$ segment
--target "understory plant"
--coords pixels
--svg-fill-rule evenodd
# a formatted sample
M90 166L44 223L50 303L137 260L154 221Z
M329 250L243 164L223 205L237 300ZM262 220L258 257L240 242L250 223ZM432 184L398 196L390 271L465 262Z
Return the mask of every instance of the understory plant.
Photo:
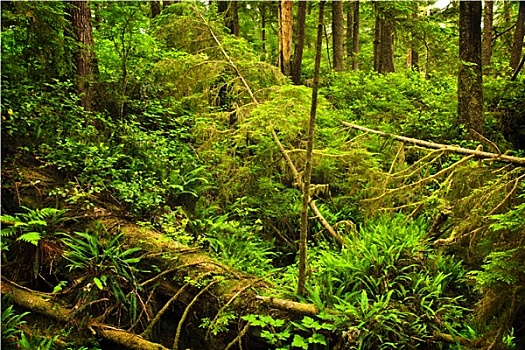
M310 277L307 283L308 293L304 301L313 302L322 311L318 316L318 331L325 335L330 348L382 349L401 348L411 348L428 344L438 345L443 340L436 338L435 333L448 334L452 337L471 337L472 333L466 324L468 306L462 294L468 291L463 266L452 256L446 256L432 248L426 239L427 225L423 218L415 220L403 215L381 217L367 222L349 241L348 246L337 252L325 246L312 247L309 254ZM276 334L286 329L306 339L316 333L292 323L287 323L276 329ZM282 278L281 283L292 287L296 284L295 269L290 269Z

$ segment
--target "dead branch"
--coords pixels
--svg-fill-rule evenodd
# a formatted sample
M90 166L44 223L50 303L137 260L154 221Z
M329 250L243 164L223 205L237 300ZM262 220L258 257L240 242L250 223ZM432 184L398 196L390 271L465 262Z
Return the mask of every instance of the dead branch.
M229 350L231 348L235 345L235 343L239 342L240 345L241 343L242 337L248 332L250 325L250 323L248 322L239 333L236 338L229 343L225 349L225 350Z
M178 350L178 345L180 337L182 326L189 313L189 311L191 308L195 303L199 297L203 294L212 286L216 283L217 283L221 281L221 279L217 279L213 281L212 281L197 294L186 308L178 324L175 337L173 346L173 350Z
M413 138L406 137L371 129L343 121L342 124L349 127L363 131L380 135L385 137L389 137L397 140L414 144L430 148L439 149L450 152L467 155L471 155L477 158L482 158L521 165L525 165L525 158L510 156L503 154L498 154L477 150L473 150L460 147L425 141Z
M256 298L265 304L278 309L290 312L295 314L302 315L314 316L318 315L320 311L315 305L311 304L301 303L288 300L271 297L261 296L256 296Z

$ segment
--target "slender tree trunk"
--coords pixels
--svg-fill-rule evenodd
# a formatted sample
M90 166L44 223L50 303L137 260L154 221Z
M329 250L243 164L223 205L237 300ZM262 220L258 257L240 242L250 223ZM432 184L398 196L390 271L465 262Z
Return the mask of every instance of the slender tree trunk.
M490 0L485 0L484 4L483 23L482 51L482 66L484 75L489 75L489 66L491 61L492 49L492 37L493 19L493 15L494 1Z
M354 26L353 31L353 46L352 69L355 71L359 70L358 69L358 65L359 43L359 26L360 22L359 16L360 8L360 4L359 0L355 0L354 4L354 8L353 15L354 13L353 26Z
M263 53L266 53L266 4L265 2L261 2L260 6L261 18L261 48Z
M68 1L69 7L69 12L74 32L77 40L80 45L76 53L76 83L77 91L81 97L81 105L87 110L93 110L95 106L94 85L95 81L95 77L98 73L98 66L95 57L91 18L91 13L89 0L84 1Z
M305 32L306 19L307 1L298 1L297 24L296 42L294 52L293 73L293 80L294 84L298 85L301 81L302 62L303 50L304 50Z
M161 6L159 1L157 0L153 0L155 1L151 1L151 18L154 18L160 14L161 10Z
M229 28L231 32L234 36L239 37L239 28L238 7L238 1L236 0L232 0L234 1L231 1L228 13L228 23L227 27Z
M335 71L341 72L343 69L343 39L344 35L343 18L343 6L341 0L332 0L332 34L333 56L333 67Z
M292 71L291 70L292 43L293 29L293 0L280 0L279 13L279 59L279 66L284 75L291 76Z
M382 54L381 50L382 46L381 43L382 37L381 32L382 34L382 21L379 15L377 13L375 20L374 39L373 43L374 65L374 70L377 72L381 73L381 58ZM375 6L377 10L377 3Z
M413 33L411 35L410 47L408 56L407 61L407 67L417 71L418 69L419 71L419 57L418 44L416 39ZM416 22L418 18L418 3L414 1L413 6L413 10L412 17Z
M523 46L523 42L525 34L525 2L520 0L519 5L518 17L514 34L514 39L511 53L510 66L515 72L520 62L521 55Z
M459 122L465 124L469 132L470 137L475 139L479 138L479 134L483 134L484 127L483 116L482 72L481 63L481 16L482 10L481 1L460 1L459 27L460 31L459 44L460 67L458 77L458 118Z
M321 0L319 7L319 17L317 31L316 51L314 71L312 96L309 125L305 169L303 179L303 188L301 212L300 243L299 260L299 273L297 294L304 295L305 290L307 254L308 220L308 208L310 200L310 190L312 166L312 160L314 136L318 90L320 65L322 50L323 22L324 22L324 9L325 1Z

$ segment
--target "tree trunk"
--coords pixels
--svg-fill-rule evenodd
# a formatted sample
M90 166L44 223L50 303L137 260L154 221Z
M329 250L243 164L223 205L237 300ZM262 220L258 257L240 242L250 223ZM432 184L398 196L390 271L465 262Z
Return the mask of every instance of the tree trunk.
M353 47L352 68L355 71L359 70L358 69L358 64L359 42L359 17L360 5L359 0L355 0L354 5L354 9L353 13L354 15L353 26L354 24L353 33Z
M343 38L344 34L343 19L343 6L341 0L332 0L332 33L333 55L333 67L335 71L341 72L343 69Z
M160 2L157 0L153 0L155 1L151 1L151 18L154 18L160 14L161 10Z
M230 33L236 36L240 36L239 35L238 10L237 1L234 0L230 1L217 1L218 7L218 12L224 15L224 26L229 29Z
M376 72L381 72L381 58L382 54L381 50L382 46L381 44L382 36L381 34L382 30L381 25L382 27L382 21L379 15L376 15L375 21L374 38L373 45L374 63L374 67L373 67ZM376 7L377 9L377 5L376 3Z
M348 59L350 60L352 59L353 49L353 18L352 3L351 3L347 6L346 13L346 25L347 23L346 30L346 54Z
M302 62L303 50L304 50L305 32L306 19L307 1L299 1L298 3L297 24L296 41L294 53L293 72L293 80L294 84L298 85L301 81Z
M407 67L417 71L418 69L419 71L419 53L417 45L417 41L413 33L411 35L410 47L407 59ZM417 21L418 15L418 3L416 2L414 3L413 4L413 9L412 18L416 21Z
M469 132L470 137L476 139L483 133L484 126L483 119L483 105L482 82L481 57L481 1L460 1L459 29L460 27L459 47L460 65L458 77L458 118L459 122L465 124Z
M292 71L291 68L292 44L293 30L293 0L281 0L279 4L279 52L279 67L284 75L291 76Z
M519 5L518 17L514 34L514 39L511 53L510 66L514 71L516 71L520 62L521 55L523 46L523 42L525 33L525 2L520 0Z
M263 53L266 53L266 3L261 1L260 5L261 21L261 48Z
M493 15L494 1L490 0L485 0L484 4L483 25L482 50L482 66L484 75L489 75L489 67L491 59L492 51L492 37L493 19Z
M381 27L381 60L380 73L389 73L395 71L394 66L394 22L392 18L386 16L383 20Z
M317 103L319 79L320 64L322 52L322 44L324 13L324 9L325 1L321 0L319 7L319 17L317 31L316 51L314 71L312 96L309 125L305 169L303 177L303 187L301 213L300 238L299 265L299 273L297 294L304 295L305 290L306 274L307 243L308 229L308 208L310 200L310 190L312 166L312 160L314 136Z
M98 66L95 59L94 44L92 29L90 3L87 1L68 1L69 7L69 12L74 32L79 45L76 54L76 85L77 91L80 95L81 99L81 105L87 110L93 110L95 106L94 86L95 76L98 72Z

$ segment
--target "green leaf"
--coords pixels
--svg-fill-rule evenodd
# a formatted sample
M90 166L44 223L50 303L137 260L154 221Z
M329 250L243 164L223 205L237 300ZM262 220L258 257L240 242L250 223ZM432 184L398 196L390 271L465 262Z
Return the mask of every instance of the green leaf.
M293 347L297 347L301 348L305 350L308 350L308 344L305 339L301 336L295 333L293 341L291 345Z
M96 277L94 277L93 280L96 286L101 290L103 289L103 285L101 281Z
M38 245L38 243L41 238L41 234L37 232L29 232L20 236L17 240L18 240L30 243L36 245Z

